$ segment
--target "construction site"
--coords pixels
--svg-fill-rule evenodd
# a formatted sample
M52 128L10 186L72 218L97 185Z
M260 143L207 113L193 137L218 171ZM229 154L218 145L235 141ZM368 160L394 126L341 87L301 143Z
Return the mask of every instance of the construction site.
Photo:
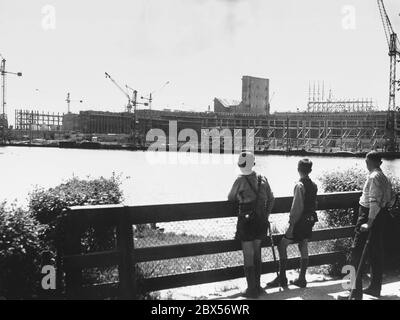
M15 110L15 126L8 125L5 109L5 79L7 74L23 75L6 70L4 57L1 66L3 101L3 110L0 120L1 133L3 142L14 140L28 140L30 144L33 139L74 140L90 140L113 142L146 148L146 136L150 129L156 128L168 131L169 121L177 121L178 129L193 129L200 136L202 129L234 130L239 129L254 129L256 151L279 150L283 151L302 150L322 153L343 152L362 152L372 150L395 152L399 151L398 138L399 109L396 104L396 92L400 86L396 74L396 68L400 54L400 44L382 0L377 0L384 28L390 59L388 81L388 106L377 106L372 98L336 98L331 90L326 90L324 81L313 81L308 84L308 101L304 101L304 108L295 112L271 112L270 79L248 76L242 76L242 100L233 100L215 97L213 110L208 109L203 112L191 112L159 108L155 109L152 105L154 91L147 96L139 96L138 91L126 85L122 85L105 71L105 78L125 96L127 103L121 112L87 110L74 113L70 112L71 94L67 93L67 111L64 115L32 110Z

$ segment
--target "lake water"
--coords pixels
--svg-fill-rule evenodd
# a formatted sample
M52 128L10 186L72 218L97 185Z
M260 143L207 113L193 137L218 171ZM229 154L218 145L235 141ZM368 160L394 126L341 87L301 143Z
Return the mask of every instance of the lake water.
M19 203L25 204L28 193L32 190L34 185L49 187L55 186L64 180L73 176L84 177L88 176L97 177L101 176L110 177L114 172L123 176L123 188L126 204L154 204L211 201L225 200L228 192L238 172L235 163L238 155L161 153L122 151L94 150L16 147L0 147L0 166L1 170L0 185L0 200L6 199L10 200L17 199ZM298 179L296 168L297 163L300 157L270 156L257 156L255 170L267 176L275 196L284 196L291 195L294 183ZM316 157L312 158L314 165L313 177L317 178L323 171L356 166L364 167L364 159ZM391 161L384 161L383 170L400 176L400 159Z

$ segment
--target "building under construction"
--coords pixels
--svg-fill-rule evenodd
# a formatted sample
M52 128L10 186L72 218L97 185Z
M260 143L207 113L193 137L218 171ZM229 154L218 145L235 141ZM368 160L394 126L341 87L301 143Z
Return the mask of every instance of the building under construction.
M265 116L250 114L205 112L197 112L146 110L137 110L136 115L136 128L133 114L121 113L105 113L94 111L86 111L74 116L75 120L73 127L76 132L94 135L112 133L136 134L136 137L140 137L141 143L145 140L146 133L152 128L162 129L167 135L170 121L177 121L178 131L189 128L195 130L200 138L202 129L229 129L234 133L236 129L242 129L241 134L245 134L246 129L254 129L256 144L256 148L265 149L277 149L292 150L297 149L311 150L323 152L336 151L358 151L385 148L385 131L387 112L382 111L364 112L302 112L276 113ZM65 119L73 115L64 115ZM64 130L72 129L64 126Z
M63 114L46 112L42 112L30 110L15 110L15 129L29 131L27 130L38 131L61 131L63 122Z
M63 114L57 113L43 112L32 110L23 110L19 109L15 111L15 122L13 130L9 131L10 139L14 140L29 139L55 139L60 137L63 133Z
M201 129L229 129L234 133L235 129L242 129L241 134L245 135L245 129L254 129L255 135L256 147L263 150L270 149L280 149L289 150L298 149L311 150L323 152L336 151L358 151L385 148L385 131L387 112L380 111L366 112L308 112L276 113L261 117L256 115L248 114L210 113L176 112L168 111L151 111L152 121L163 125L157 126L167 133L169 121L174 120L178 122L178 129L185 127L194 129L200 137ZM138 123L142 123L142 127L148 127L150 111L138 113Z
M167 135L170 121L177 121L178 131L185 129L194 129L200 138L202 129L229 129L234 133L235 129L240 129L244 136L247 129L254 129L256 148L263 150L273 149L284 150L310 150L323 152L346 151L360 151L374 149L386 149L387 142L386 131L388 112L380 111L371 99L335 99L331 90L326 96L323 87L320 83L309 90L309 99L306 111L302 112L278 112L271 114L269 107L269 79L243 77L243 87L242 97L245 101L230 102L226 99L214 98L214 112L189 112L181 111L141 109L134 112L116 112L82 111L78 114L66 114L63 118L63 130L95 135L108 134L121 134L130 135L132 140L142 144L146 141L146 135L151 128L162 129Z

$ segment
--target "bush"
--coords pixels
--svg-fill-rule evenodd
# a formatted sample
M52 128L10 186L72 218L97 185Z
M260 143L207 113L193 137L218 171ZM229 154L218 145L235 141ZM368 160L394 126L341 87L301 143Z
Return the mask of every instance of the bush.
M121 181L120 176L113 174L111 178L86 179L86 180L74 177L54 188L46 189L38 187L29 195L29 207L36 219L43 224L51 224L63 210L69 207L74 206L113 204L120 204L123 200L121 188L120 189Z
M21 209L15 205L7 206L5 202L0 204L0 296L9 299L25 299L34 298L39 292L42 274L40 269L42 264L42 251L51 251L50 256L55 256L55 242L59 236L55 233L57 216L66 208L72 206L83 205L118 204L123 201L122 192L120 188L121 182L120 177L113 174L110 179L103 178L95 179L80 179L75 177L53 188L47 189L37 187L29 196L28 210ZM114 230L108 228L87 231L84 240L84 246L87 251L107 249L115 244Z
M122 192L120 187L121 183L120 177L113 174L111 178L107 178L89 179L85 180L74 177L54 188L47 189L37 188L30 194L29 203L29 207L34 217L41 223L49 226L48 231L44 240L53 245L59 235L55 233L56 219L63 211L69 207L76 206L95 205L114 204L120 204L123 200ZM85 251L89 252L92 251L112 249L115 241L113 228L105 227L88 230L84 236L84 241L83 246Z
M28 212L18 207L14 204L8 207L5 201L0 206L0 295L8 299L28 299L33 298L38 291L41 260L41 252L47 249L41 240L41 234L45 231L45 227L37 222L33 216Z
M341 171L324 172L319 179L320 180L325 193L342 192L361 191L366 180L367 175L366 171L358 167L354 167ZM348 226L354 224L357 213L350 209L346 210L327 210L326 221L329 227L334 228Z

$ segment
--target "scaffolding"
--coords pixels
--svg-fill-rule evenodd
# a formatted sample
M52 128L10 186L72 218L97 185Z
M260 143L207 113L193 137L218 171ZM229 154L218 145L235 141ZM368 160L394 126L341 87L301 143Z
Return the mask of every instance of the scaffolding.
M338 99L333 96L332 89L330 89L328 95L325 94L325 82L321 82L314 83L312 87L310 83L309 85L308 101L307 108L307 112L372 112L378 110L375 104L371 98L343 99Z
M324 152L335 151L360 151L384 148L385 142L385 112L361 116L361 113L355 114L341 114L334 117L329 117L329 113L322 114L315 114L315 118L306 113L296 114L280 115L269 120L264 124L256 128L256 140L259 145L259 149L303 150Z
M31 110L15 110L15 129L18 130L43 131L62 131L63 114L58 113L42 112Z

